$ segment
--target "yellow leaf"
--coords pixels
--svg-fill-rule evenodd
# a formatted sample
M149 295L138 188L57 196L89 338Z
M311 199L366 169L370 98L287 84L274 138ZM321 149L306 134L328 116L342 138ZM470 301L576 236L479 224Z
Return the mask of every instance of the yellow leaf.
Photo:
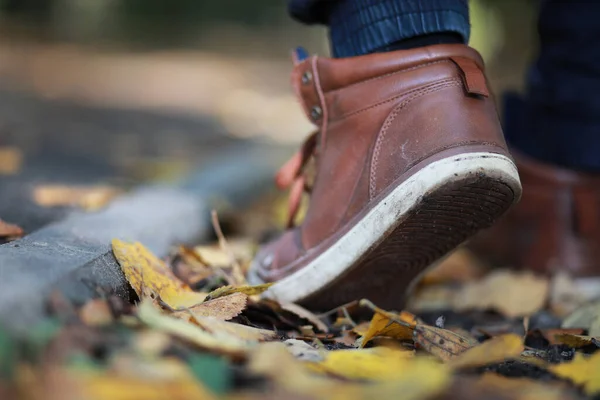
M245 294L249 296L262 294L264 292L271 286L274 284L272 283L263 284L254 286L239 286L241 287L225 286L221 287L211 292L207 295L206 300L210 300L229 295L235 293L241 293Z
M530 315L541 309L546 302L549 291L549 283L547 279L536 276L529 272L521 273L509 271L499 270L487 275L482 281L466 284L453 300L453 307L459 311L470 309L486 310L493 309L510 318Z
M327 352L324 361L309 364L314 371L353 380L388 381L393 381L410 371L418 375L430 373L447 374L443 366L432 361L413 357L413 351L388 348L373 348L371 349L361 349L339 350Z
M159 331L164 332L197 345L202 348L225 354L236 356L241 356L248 350L251 344L243 340L233 336L224 334L216 336L189 322L162 314L158 309L153 306L150 300L144 300L138 307L137 314L140 320L146 325Z
M423 324L417 324L415 331L414 342L426 351L444 361L448 361L456 357L470 348L478 344L477 342L473 342L470 338L466 338L449 330L430 326Z
M413 328L398 324L398 323L391 320L386 316L376 312L373 316L368 329L362 339L361 347L363 347L375 337L380 336L390 337L401 340L412 340L413 336Z
M171 359L166 359L159 361L145 361L131 366L130 370L134 372L138 370L145 373L127 374L122 371L114 372L86 371L74 370L70 371L72 378L76 379L77 385L81 390L81 398L102 400L106 399L123 400L141 399L148 400L160 400L165 398L211 400L216 398L193 377L186 366L179 361Z
M174 312L173 315L183 319L190 319L190 312L199 317L213 317L213 318L225 321L235 317L241 313L246 307L248 295L239 292L233 294L204 302L184 310Z
M281 342L261 344L252 351L249 368L252 373L269 377L277 388L296 395L285 394L275 398L306 398L323 400L370 399L387 399L400 398L404 400L416 400L428 398L443 391L451 381L450 372L444 365L428 360L397 357L398 352L392 351L385 356L386 352L374 349L362 350L341 350L323 353L328 357L336 353L333 357L336 365L330 365L331 361L325 361L327 367L336 372L331 373L318 363L310 362L298 362ZM377 373L386 368L379 365L373 368L373 364L385 363L389 361L386 380L374 379L367 385L357 382L339 380L336 376L343 376L342 372L353 372L345 375L362 379L370 373ZM351 365L350 371L342 371L347 360ZM366 359L367 363L362 373L360 362ZM357 353L370 355L363 358L353 356ZM348 360L352 358L359 358L358 362ZM309 369L316 373L310 374Z
M140 243L130 244L114 238L112 242L113 252L127 279L140 298L153 297L159 296L162 301L173 309L188 308L202 302L205 298L204 294L193 292L191 288L178 279L166 265Z
M520 356L524 349L523 340L519 335L513 334L507 334L495 337L469 349L450 361L449 365L454 368L468 368L482 366L494 363L498 363L513 358Z
M570 362L556 365L550 367L551 371L558 376L564 378L569 379L577 385L582 386L586 394L591 395L600 393L600 352L596 352L592 356L588 357L576 352L574 359Z
M575 348L579 348L595 344L594 341L600 343L600 338L596 338L593 336L577 335L575 334L561 333L556 335L555 333L553 343L563 344Z

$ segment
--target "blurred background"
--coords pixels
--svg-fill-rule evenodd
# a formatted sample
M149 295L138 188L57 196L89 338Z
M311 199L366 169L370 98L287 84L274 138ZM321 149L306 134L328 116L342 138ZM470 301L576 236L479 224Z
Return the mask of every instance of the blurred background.
M285 0L0 0L0 151L0 164L5 175L0 184L4 200L0 200L0 216L12 215L29 230L57 217L41 211L23 210L23 185L101 182L127 186L154 179L168 179L185 173L196 165L198 160L214 156L224 147L245 140L292 145L302 140L311 128L298 108L289 84L289 51L299 44L313 53L328 55L326 30L322 27L309 27L298 24L287 16ZM522 86L524 69L535 54L535 0L471 0L472 43L484 56L496 94Z

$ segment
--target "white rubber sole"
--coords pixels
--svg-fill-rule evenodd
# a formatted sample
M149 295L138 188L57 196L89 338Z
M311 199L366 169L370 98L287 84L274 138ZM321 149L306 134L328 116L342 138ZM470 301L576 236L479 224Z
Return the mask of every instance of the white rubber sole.
M482 174L490 178L499 180L511 188L515 194L515 203L520 196L521 186L516 166L509 158L499 154L484 152L477 152L448 157L434 162L424 167L398 186L382 200L352 228L335 243L300 270L275 283L263 296L283 302L299 302L321 291L354 266L362 256L385 237L386 233L391 232L420 201L424 196L449 183ZM250 269L248 279L251 284L263 283L256 273L253 265Z

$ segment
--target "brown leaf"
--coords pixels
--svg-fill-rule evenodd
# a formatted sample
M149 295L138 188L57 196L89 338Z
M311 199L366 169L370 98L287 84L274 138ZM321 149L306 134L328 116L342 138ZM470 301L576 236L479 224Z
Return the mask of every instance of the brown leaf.
M498 336L484 342L465 351L455 358L450 361L449 365L454 368L469 368L482 366L494 363L498 363L513 358L518 357L524 349L523 340L519 335L513 334L505 334L507 335Z
M246 307L248 297L246 294L237 292L230 295L207 301L183 310L174 311L173 315L185 319L189 319L191 311L195 316L204 317L212 317L216 319L225 321L235 317L241 313Z
M23 236L24 232L22 228L14 224L9 223L2 220L0 220L0 237L3 238L15 238Z
M423 324L417 324L414 330L415 334L414 340L417 345L421 348L433 355L444 361L448 361L456 357L468 349L478 344L471 341L471 340L449 330L438 328Z
M299 317L307 320L315 327L322 332L328 333L329 329L325 323L318 318L315 314L300 306L296 304L290 303L279 303L281 308L282 309L295 315Z
M459 311L471 309L484 310L493 309L510 318L527 316L539 311L546 302L549 290L549 283L547 279L536 276L529 272L521 273L503 270L498 270L488 275L481 281L468 284L458 293L453 302L454 308Z
M243 293L249 296L262 294L264 292L271 286L274 284L272 283L263 284L252 286L241 286L237 287L229 286L224 286L217 289L211 292L206 296L206 300L212 300L221 297L229 295L235 293Z
M579 335L583 334L584 330L580 328L576 328L562 329L547 329L539 331L544 338L548 341L550 345L555 345L561 343L555 337L561 335L565 334L572 335ZM537 331L531 331L535 333Z
M591 336L580 335L566 334L554 334L554 342L558 344L563 344L573 348L577 348L586 347L586 346L600 344L600 338Z
M277 333L273 331L256 328L240 324L216 319L211 317L206 317L194 316L192 321L207 331L218 337L220 336L231 337L248 342L267 341L271 340L277 337Z
M113 322L113 316L109 304L103 299L96 299L87 302L79 311L79 315L83 323L89 326L103 326L108 325Z

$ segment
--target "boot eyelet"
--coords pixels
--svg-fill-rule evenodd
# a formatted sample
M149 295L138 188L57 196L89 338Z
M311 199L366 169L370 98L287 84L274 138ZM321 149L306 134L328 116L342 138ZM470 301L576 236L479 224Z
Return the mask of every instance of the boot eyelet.
M311 118L316 121L317 120L319 120L322 116L323 112L321 107L319 106L313 106L310 113L311 114Z
M312 80L312 73L309 71L305 71L302 75L301 79L303 84L305 85L309 84Z

